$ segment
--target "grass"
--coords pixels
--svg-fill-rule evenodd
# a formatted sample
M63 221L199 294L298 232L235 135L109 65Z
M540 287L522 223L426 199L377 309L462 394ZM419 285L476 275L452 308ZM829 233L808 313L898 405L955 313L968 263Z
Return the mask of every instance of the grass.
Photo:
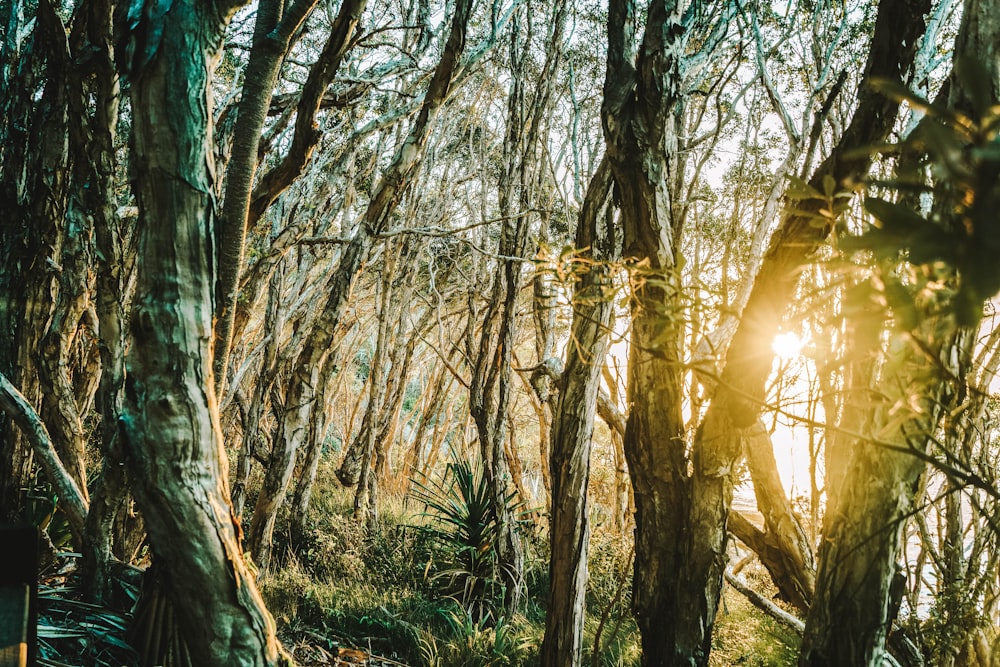
M383 499L379 529L370 534L353 521L350 489L317 489L309 533L299 544L291 545L286 535L277 535L274 551L277 568L261 580L262 591L288 648L307 642L334 654L339 647L359 649L416 667L519 667L537 664L544 628L544 609L548 583L547 546L544 539L525 539L529 565L527 603L514 617L478 617L434 583L439 548L425 532L411 527L424 507L412 503L406 508L401 499ZM584 639L583 664L604 667L637 667L640 663L638 631L630 615L631 540L596 530L592 537ZM724 607L717 618L711 666L736 665L782 666L795 664L798 638L763 614L734 591L726 590ZM743 571L759 590L767 590L766 574L749 568ZM594 640L600 627L599 655L593 660Z
M745 665L751 667L794 667L797 663L800 638L796 633L760 611L738 592L725 585L721 608L717 616L713 636L713 646L709 664L713 667L727 667L731 665ZM752 584L754 589L766 594L776 592L762 566L754 562L741 572Z

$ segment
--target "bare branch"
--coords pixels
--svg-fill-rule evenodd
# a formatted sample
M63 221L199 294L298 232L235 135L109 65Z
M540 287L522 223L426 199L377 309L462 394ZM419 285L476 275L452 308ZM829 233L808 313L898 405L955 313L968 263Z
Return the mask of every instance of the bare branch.
M83 535L85 520L89 507L80 489L62 463L54 447L47 429L39 416L25 398L4 375L0 373L0 407L20 428L31 445L35 454L48 479L54 488L73 530L74 535L78 538Z

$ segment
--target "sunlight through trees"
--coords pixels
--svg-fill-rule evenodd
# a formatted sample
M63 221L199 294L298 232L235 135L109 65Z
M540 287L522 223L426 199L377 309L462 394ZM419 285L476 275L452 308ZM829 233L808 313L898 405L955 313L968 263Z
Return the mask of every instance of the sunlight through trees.
M1000 660L998 323L1000 172L1000 7L996 0L758 1L316 0L0 0L0 522L33 524L40 531L46 600L37 651L45 664L313 665L366 659L368 665L718 666L733 664L981 667Z

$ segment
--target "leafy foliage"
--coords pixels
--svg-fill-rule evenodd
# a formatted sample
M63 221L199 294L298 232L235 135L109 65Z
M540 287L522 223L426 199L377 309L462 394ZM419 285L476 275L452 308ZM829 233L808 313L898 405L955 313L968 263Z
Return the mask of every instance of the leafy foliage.
M496 548L501 528L497 505L490 496L489 486L482 470L468 461L455 459L447 467L441 480L415 479L413 496L427 508L422 515L430 522L415 526L440 547L439 554L442 561L438 568L430 561L427 569L437 569L431 580L440 586L443 594L456 600L476 622L492 617L503 601L506 592ZM515 493L510 493L501 500L514 516L521 509L521 504L515 502Z
M450 627L446 637L440 641L432 635L426 635L420 640L422 661L430 667L512 667L526 663L529 656L538 651L538 641L521 624L508 621L502 617L491 623L488 619L476 619L466 610L453 610L443 614Z
M880 260L892 262L902 258L923 269L912 272L903 283L887 285L887 297L905 327L911 320L918 299L931 300L931 309L951 309L960 325L970 325L980 320L983 302L1000 290L1000 274L995 269L995 259L1000 253L1000 221L995 214L1000 206L1000 110L974 95L968 115L929 102L899 86L882 81L879 85L885 93L899 97L927 114L910 138L891 149L903 155L923 155L911 168L904 165L897 179L878 183L903 196L897 202L869 195L864 207L877 220L858 237L847 240L844 247L869 250ZM955 71L964 90L979 91L989 88L989 74L980 63L966 62ZM916 205L923 194L933 194L934 206L927 212Z
M138 597L138 580L134 577L115 577L116 591L114 603L111 607L86 602L78 579L74 573L76 554L63 557L64 561L59 572L67 571L71 574L44 575L38 586L38 665L82 664L106 667L137 664L138 656L126 639L131 616L130 610Z
M72 536L68 520L65 514L59 506L59 499L51 484L44 479L36 478L34 488L28 492L22 514L22 519L25 523L36 526L40 530L46 533L54 548L58 551L70 551L72 546Z

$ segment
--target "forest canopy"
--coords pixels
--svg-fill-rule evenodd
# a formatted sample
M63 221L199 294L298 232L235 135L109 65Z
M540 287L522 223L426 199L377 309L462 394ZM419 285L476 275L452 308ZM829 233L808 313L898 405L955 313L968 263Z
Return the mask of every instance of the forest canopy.
M994 297L1000 289L1000 3L996 0L750 1L523 0L0 0L0 518L40 528L48 571L70 572L84 604L120 611L129 632L116 642L132 664L243 665L307 664L299 639L338 662L351 651L374 664L377 651L395 664L584 665L992 665L1000 658L996 376L1000 354ZM730 600L741 600L762 636L740 639ZM139 602L122 601L123 582L142 572Z

